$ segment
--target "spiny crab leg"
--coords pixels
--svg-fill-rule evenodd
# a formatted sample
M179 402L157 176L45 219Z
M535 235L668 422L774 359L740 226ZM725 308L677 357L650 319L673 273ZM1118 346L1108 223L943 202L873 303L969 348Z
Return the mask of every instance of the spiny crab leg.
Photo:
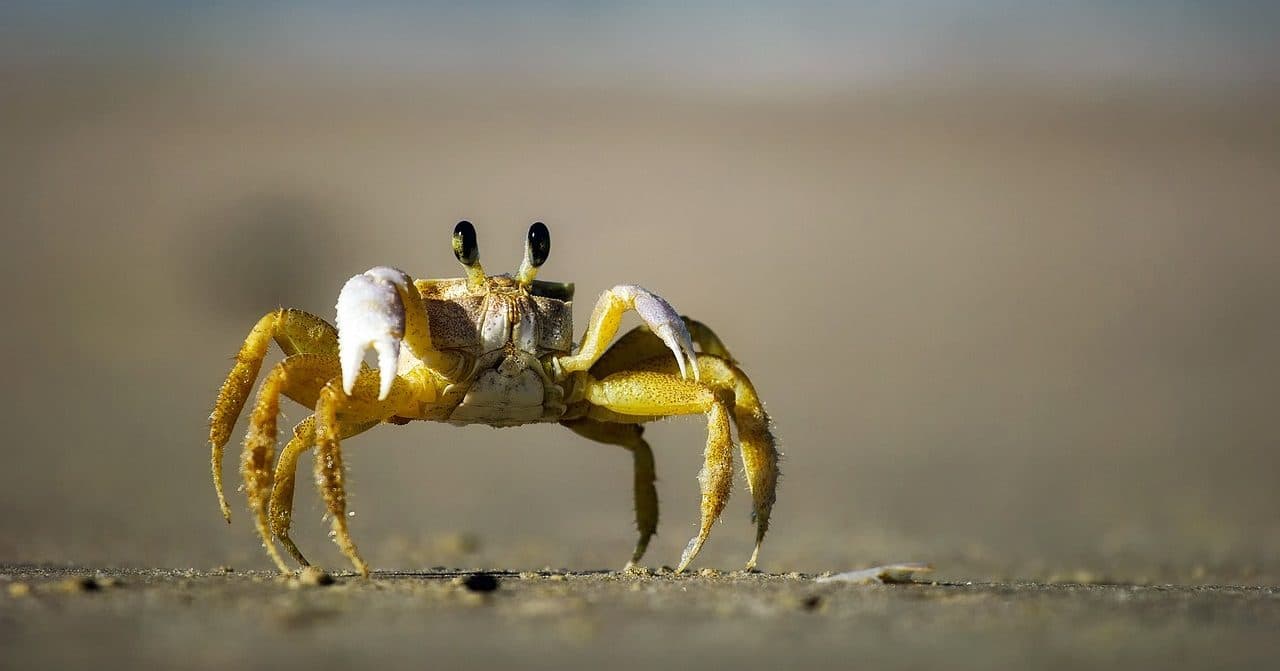
M588 370L603 354L619 327L622 315L628 310L634 309L649 329L658 336L676 358L682 379L688 379L690 375L700 382L700 375L691 335L684 321L669 303L659 295L635 285L619 285L605 292L597 302L578 353L555 360L562 374Z
M379 400L384 400L389 394L398 369L400 349L405 332L405 307L401 295L411 284L403 272L389 267L376 267L349 279L339 294L336 318L344 392L349 396L352 392L365 354L370 348L377 352L380 381Z

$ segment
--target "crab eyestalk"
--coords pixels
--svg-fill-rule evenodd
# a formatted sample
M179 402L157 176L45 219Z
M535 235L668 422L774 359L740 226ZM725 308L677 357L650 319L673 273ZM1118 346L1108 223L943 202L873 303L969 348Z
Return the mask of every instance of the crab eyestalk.
M528 231L524 258L517 275L518 282L523 286L527 287L531 285L536 276L538 268L546 262L551 248L551 241L548 228L541 222L535 222Z
M479 260L478 242L474 226L468 221L459 221L455 227L452 240L453 250L457 259L466 267L468 284L470 288L477 289L485 283L486 276Z

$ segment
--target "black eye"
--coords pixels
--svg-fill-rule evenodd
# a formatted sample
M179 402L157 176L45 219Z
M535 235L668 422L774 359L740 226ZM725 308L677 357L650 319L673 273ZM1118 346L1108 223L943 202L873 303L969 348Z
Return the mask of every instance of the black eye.
M551 245L549 230L542 222L535 222L528 231L528 245L531 265L536 268L544 264L549 256Z
M465 220L459 222L455 227L453 234L453 248L455 255L460 262L466 266L471 266L477 262L479 257L476 233L472 224Z

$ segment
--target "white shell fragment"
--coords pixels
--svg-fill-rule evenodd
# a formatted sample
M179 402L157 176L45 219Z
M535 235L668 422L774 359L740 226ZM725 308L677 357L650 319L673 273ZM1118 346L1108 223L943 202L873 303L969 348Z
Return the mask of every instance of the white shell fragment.
M814 582L823 583L836 582L854 584L878 584L907 583L914 582L914 574L919 573L926 573L934 570L933 565L921 563L909 562L884 565L866 569L856 570L818 578Z

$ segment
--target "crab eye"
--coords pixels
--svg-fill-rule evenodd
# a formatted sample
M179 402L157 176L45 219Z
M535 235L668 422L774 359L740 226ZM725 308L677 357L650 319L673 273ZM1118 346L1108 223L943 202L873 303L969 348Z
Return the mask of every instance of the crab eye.
M472 224L465 220L459 222L455 227L453 234L453 250L458 260L465 266L471 266L478 262L479 258L476 233Z
M542 222L535 222L528 231L528 238L529 260L531 265L536 268L544 264L549 256L551 245L549 230Z

